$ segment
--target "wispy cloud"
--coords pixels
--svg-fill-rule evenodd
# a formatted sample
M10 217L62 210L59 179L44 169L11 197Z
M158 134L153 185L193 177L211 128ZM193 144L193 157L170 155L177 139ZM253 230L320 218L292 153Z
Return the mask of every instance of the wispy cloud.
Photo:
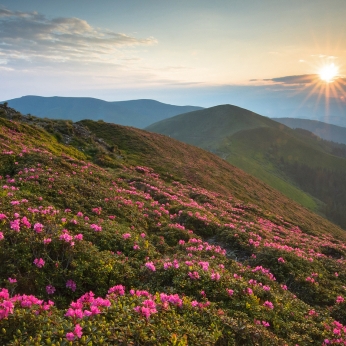
M316 84L318 82L322 83L318 74L305 74L303 75L296 75L279 77L275 78L261 79L251 79L250 82L255 82L258 84L263 84L287 86L307 86L312 84ZM339 83L345 84L346 82L346 78L342 77L338 78Z
M5 57L7 64L25 61L35 63L44 61L49 62L114 62L118 59L125 57L121 50L127 47L131 47L141 45L149 45L157 43L156 39L152 37L144 38L140 38L125 34L101 29L90 25L87 21L77 18L56 18L50 19L36 12L25 12L13 11L6 9L0 9L0 56Z
M273 84L288 85L292 86L293 85L305 85L310 84L315 82L318 77L318 75L314 74L305 74L303 75L297 75L278 77L274 78L260 79L251 79L250 82L257 82L265 84Z

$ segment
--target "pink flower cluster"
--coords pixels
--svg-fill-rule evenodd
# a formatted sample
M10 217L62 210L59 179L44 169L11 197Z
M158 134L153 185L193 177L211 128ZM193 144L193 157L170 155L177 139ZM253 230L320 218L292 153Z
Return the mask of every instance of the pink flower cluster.
M102 226L100 226L96 224L91 224L90 227L91 228L96 232L101 232L102 230Z
M338 296L336 300L336 303L339 304L343 303L345 300L342 296Z
M270 326L269 322L265 321L262 321L254 319L254 323L258 325L263 325L265 327L270 327Z
M45 302L31 295L17 295L10 298L8 290L4 288L0 289L0 320L5 319L3 318L8 318L9 315L14 313L14 308L15 310L16 305L22 308L32 308L36 315L40 313L40 312L50 310L48 309L55 304L51 301Z
M177 306L181 307L183 305L183 301L182 300L179 296L178 294L174 294L168 295L164 293L161 293L160 295L160 299L161 301L164 305L165 307L165 303L170 303Z
M45 261L41 258L37 259L39 258L34 258L36 259L32 262L39 268L41 268L45 265Z
M266 302L262 305L265 307L266 307L270 309L274 309L274 307L273 303L269 301L264 301Z
M82 331L82 327L78 324L76 324L73 332L70 332L66 334L66 338L68 341L72 341L76 338L75 337L81 338L83 333Z
M154 262L149 262L145 263L146 268L147 268L152 271L156 271L156 268L154 264L152 263Z
M109 296L111 294L113 294L123 296L125 293L125 286L121 285L118 285L111 287L108 291Z
M149 299L147 300L145 300L142 304L142 306L136 306L134 309L134 310L142 315L146 318L149 319L152 314L157 313L156 307L156 303L153 300Z
M190 279L195 280L199 279L200 277L199 273L196 271L192 272L189 272L188 275L190 278Z
M69 317L83 319L81 318L99 314L102 312L102 308L110 307L111 303L108 299L104 299L100 297L94 298L94 292L89 292L80 297L76 302L71 302L70 306L65 315L65 316Z
M66 286L66 287L70 289L74 292L75 292L77 287L76 283L73 280L69 279L68 281L67 279Z
M43 225L39 223L35 223L34 228L35 232L37 233L41 233L43 230L44 225L43 227Z

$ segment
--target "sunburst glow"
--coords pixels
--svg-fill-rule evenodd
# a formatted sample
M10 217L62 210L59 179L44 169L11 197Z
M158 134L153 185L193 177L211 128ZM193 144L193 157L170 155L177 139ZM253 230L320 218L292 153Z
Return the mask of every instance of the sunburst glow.
M338 72L338 68L333 62L332 64L326 65L321 68L319 72L320 79L328 83L333 82L337 76Z

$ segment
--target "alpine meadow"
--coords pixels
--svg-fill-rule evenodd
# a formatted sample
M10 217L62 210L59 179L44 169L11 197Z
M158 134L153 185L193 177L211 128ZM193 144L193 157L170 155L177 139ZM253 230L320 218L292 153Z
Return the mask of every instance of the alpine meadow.
M0 346L319 346L346 345L346 54L343 44L346 40L346 2L342 0L308 0L304 1L250 0L125 1L113 0L89 1L0 0Z

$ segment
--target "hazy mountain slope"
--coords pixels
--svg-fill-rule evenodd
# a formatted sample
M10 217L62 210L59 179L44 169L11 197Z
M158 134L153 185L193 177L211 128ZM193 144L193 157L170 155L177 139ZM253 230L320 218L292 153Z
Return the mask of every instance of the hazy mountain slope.
M75 121L86 119L99 120L101 119L105 121L134 127L143 128L154 122L182 113L200 109L202 107L184 106L176 106L162 103L152 100L137 100L113 102L107 102L102 100L91 98L65 97L51 97L25 96L20 98L9 100L7 101L9 106L14 108L24 114L30 114L41 117L46 117L54 119L69 119Z
M99 122L86 121L78 123L24 117L10 109L0 109L0 172L2 183L0 198L0 315L1 344L5 345L68 344L72 338L75 344L206 345L301 345L334 343L335 334L340 342L345 342L346 305L345 300L346 268L346 233L331 223L299 206L276 191L210 153L163 136L131 128Z
M334 125L314 120L307 119L287 118L271 118L274 120L287 126L291 128L301 128L309 131L313 133L323 139L340 143L346 144L346 128L344 127Z
M345 147L321 140L310 133L291 129L272 120L234 106L224 105L174 117L149 126L148 130L168 135L188 143L196 145L215 153L226 160L267 183L301 204L314 210L320 210L334 220L346 227L346 220L341 212L342 206L346 206L346 202L343 197L343 185L342 174L346 173ZM340 192L326 188L321 191L322 180L325 187L334 184L339 186ZM305 177L303 173L304 167L311 169L311 177ZM299 169L302 173L298 177L294 170L294 165L300 165ZM340 211L335 211L335 203L340 206ZM205 131L202 136L197 135L199 130ZM312 199L309 195L314 196L317 200ZM341 155L336 156L339 150ZM326 181L328 175L330 182Z

